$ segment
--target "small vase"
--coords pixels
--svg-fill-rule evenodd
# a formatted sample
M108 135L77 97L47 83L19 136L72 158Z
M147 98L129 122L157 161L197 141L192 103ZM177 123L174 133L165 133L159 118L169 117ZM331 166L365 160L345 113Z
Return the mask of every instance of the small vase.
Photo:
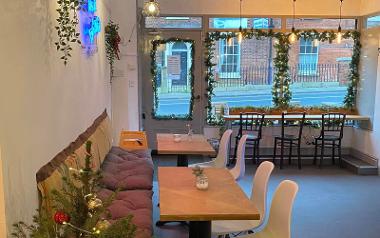
M202 190L207 190L208 188L208 180L207 176L203 175L199 176L197 176L196 179L196 185L197 189Z

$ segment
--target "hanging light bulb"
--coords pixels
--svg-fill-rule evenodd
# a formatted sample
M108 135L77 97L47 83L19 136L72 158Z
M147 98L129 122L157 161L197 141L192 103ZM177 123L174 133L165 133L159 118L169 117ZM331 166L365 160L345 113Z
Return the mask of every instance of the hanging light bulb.
M243 39L242 28L242 0L240 0L240 23L239 32L237 37L238 39L238 43L241 44Z
M144 3L143 11L142 12L144 16L149 17L155 17L159 16L160 12L160 8L158 2L155 1L157 0L149 0L149 1Z
M232 46L233 44L233 38L231 37L229 37L227 42L228 46Z
M342 41L342 31L341 26L342 14L342 10L343 0L340 0L340 9L339 24L337 36L337 42L339 45Z
M292 28L292 32L289 37L289 42L292 43L296 42L297 40L297 36L295 30L295 16L296 12L295 14L296 8L296 0L293 0L293 15Z
M314 39L313 42L313 47L318 47L320 42L319 41L318 39Z

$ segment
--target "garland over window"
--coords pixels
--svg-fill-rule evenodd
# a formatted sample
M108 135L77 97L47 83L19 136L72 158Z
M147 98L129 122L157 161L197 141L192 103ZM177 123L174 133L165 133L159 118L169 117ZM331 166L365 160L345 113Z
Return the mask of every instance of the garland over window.
M271 30L267 31L253 29L242 31L243 39L260 39L268 37L275 38L276 41L274 46L276 50L276 55L274 59L274 66L276 70L272 91L273 102L274 108L281 109L285 109L289 108L292 95L290 88L291 79L289 73L289 53L291 46L289 39L290 33L275 32ZM207 94L208 99L207 110L207 123L213 124L215 120L212 114L212 104L211 100L214 95L215 76L213 71L213 67L216 66L213 62L215 56L214 52L216 42L223 39L229 39L235 37L237 37L238 33L232 32L209 32L205 40L206 53L205 60L206 70ZM344 101L344 108L351 110L355 109L356 105L357 86L359 81L359 68L361 47L360 38L360 32L356 31L348 31L343 36L344 39L352 38L354 41L354 46L352 59L350 66L349 86ZM327 42L332 43L337 37L337 33L330 31L318 32L315 30L310 30L306 31L294 31L298 39L303 38L307 40L318 40L322 42Z
M170 38L168 39L164 39L154 40L151 42L152 46L150 55L151 57L151 67L152 83L154 98L152 113L153 119L160 120L192 120L193 115L194 99L194 55L195 51L194 46L194 40L174 38ZM177 115L175 114L168 116L157 115L157 111L159 103L159 100L157 88L157 79L158 75L157 62L156 58L157 56L157 50L159 45L168 43L190 43L190 49L191 65L189 74L190 80L191 95L190 100L189 110L188 114L182 115Z

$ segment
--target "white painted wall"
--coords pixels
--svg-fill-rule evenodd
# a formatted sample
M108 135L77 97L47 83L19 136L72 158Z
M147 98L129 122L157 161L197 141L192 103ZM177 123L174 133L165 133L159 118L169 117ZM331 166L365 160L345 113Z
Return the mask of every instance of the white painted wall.
M119 134L121 130L140 130L139 119L139 95L138 68L137 64L138 60L137 47L137 37L136 16L136 0L112 0L111 12L112 20L119 24L120 28L120 35L122 39L122 42L120 46L121 54L121 60L116 62L114 78L112 85L112 99L114 135L115 143L118 142Z
M3 172L6 216L9 235L11 224L19 220L30 222L37 206L37 192L35 175L38 169L49 161L88 127L97 116L106 108L110 110L111 100L109 78L109 69L105 54L103 30L98 39L98 53L93 56L89 57L82 53L80 46L74 47L73 56L68 65L64 66L54 47L55 35L56 1L48 0L19 0L15 1L1 1L0 14L0 73L0 144L2 151ZM108 16L108 11L102 0L98 0L98 14L104 24Z

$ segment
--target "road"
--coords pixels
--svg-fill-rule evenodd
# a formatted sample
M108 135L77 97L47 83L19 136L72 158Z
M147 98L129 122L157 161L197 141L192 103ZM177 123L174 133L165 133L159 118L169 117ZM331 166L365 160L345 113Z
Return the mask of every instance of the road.
M292 103L301 105L302 106L312 106L325 104L326 105L341 105L343 101L347 91L343 89L336 90L327 92L325 91L293 92ZM246 91L239 95L235 92L219 92L213 97L213 102L222 102L226 103L231 107L258 106L271 106L272 102L272 96L269 92L265 94L248 95ZM189 97L175 97L171 96L169 97L161 97L160 100L158 114L186 114L188 111Z

